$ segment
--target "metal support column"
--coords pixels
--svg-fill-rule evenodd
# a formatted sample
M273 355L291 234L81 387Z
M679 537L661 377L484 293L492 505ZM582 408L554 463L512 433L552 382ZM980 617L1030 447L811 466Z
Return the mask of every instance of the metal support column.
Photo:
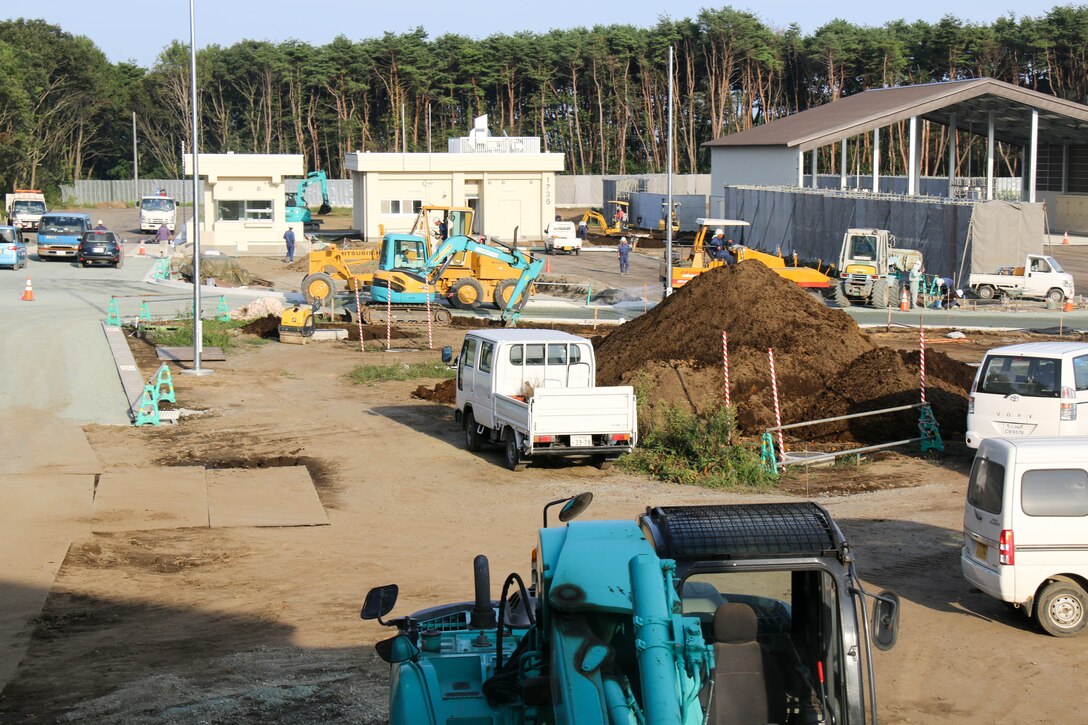
M908 188L907 193L912 196L918 195L919 191L918 176L919 171L918 166L918 151L919 149L917 140L918 130L918 117L912 116L909 121L908 160Z
M1061 190L1063 194L1068 193L1069 181L1069 172L1070 144L1064 143L1062 149L1062 167Z
M986 199L989 201L994 199L994 164L995 142L995 133L994 124L995 112L991 110L988 114L987 158L987 172L986 170L987 182Z
M847 187L847 174L848 152L848 139L843 139L841 142L840 159L840 190L845 190Z
M1030 141L1030 146L1027 151L1029 155L1029 168L1028 203L1036 203L1037 173L1038 141L1039 121L1039 114L1038 109L1033 108L1031 118Z
M804 185L803 181L804 173L804 153L802 150L798 150L798 159L797 186L802 189Z
M872 193L879 193L880 159L880 132L879 128L873 128L873 135L872 170Z
M818 189L818 149L814 148L811 152L811 189Z
M957 137L956 114L950 114L948 150L948 197L954 198L954 186L957 175L958 154L957 143Z

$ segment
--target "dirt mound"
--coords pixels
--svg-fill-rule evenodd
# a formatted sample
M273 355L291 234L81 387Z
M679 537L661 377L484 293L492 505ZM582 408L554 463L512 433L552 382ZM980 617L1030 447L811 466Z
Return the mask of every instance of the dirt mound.
M436 384L433 388L423 385L419 385L415 391L411 394L413 398L416 398L444 404L454 404L456 399L456 379L449 379Z
M242 332L258 336L262 338L273 338L278 336L278 331L280 316L269 314L264 317L256 318L240 328Z
M878 347L843 311L828 308L811 294L755 261L710 270L691 281L652 311L618 328L600 343L597 352L600 384L635 384L642 393L650 417L677 403L702 414L724 400L721 332L729 334L731 392L741 430L751 436L774 424L773 406L767 349L774 349L783 422L790 423L918 402L917 353L901 353ZM971 372L967 366L932 351L927 354L929 396L945 435L962 431ZM917 412L907 411L894 418L885 416L796 431L807 439L877 441L917 436Z

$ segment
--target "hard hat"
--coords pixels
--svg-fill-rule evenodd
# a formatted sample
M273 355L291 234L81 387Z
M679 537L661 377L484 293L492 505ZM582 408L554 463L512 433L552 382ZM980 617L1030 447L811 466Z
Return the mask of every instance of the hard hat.
M104 224L103 220L99 219L97 222L97 224L101 225Z
M724 235L724 229L718 227L715 231L715 235Z
M620 243L624 243L628 241L626 237L621 237Z

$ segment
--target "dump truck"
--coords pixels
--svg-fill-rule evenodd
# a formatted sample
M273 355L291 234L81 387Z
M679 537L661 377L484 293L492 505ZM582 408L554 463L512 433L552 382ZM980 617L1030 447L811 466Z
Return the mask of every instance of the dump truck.
M1057 304L1074 296L1074 283L1072 275L1066 273L1057 260L1050 256L1029 254L1025 258L1022 266L1002 266L993 274L969 274L968 285L980 299L989 300L999 296L1004 296L1044 299Z
M531 460L545 457L588 458L601 470L610 467L614 460L637 445L637 406L632 386L597 387L594 351L590 340L556 330L480 330L466 334L457 363L455 420L463 426L467 450L476 451L489 444L502 446L507 467L518 472Z
M781 276L794 282L802 287L814 289L828 289L831 285L831 278L820 269L798 265L795 257L791 265L782 255L759 251L727 239L721 251L723 255L729 255L729 259L714 257L708 249L707 235L713 228L715 234L720 231L726 234L725 229L737 229L741 238L750 226L747 221L721 218L698 218L698 229L690 254L686 257L674 252L672 260L670 285L672 289L678 289L697 276L708 270L732 263L748 260L757 261L772 269ZM664 258L659 267L660 280L664 281L669 273Z
M854 304L862 304L882 309L898 305L900 300L900 282L915 265L922 265L923 254L917 250L894 247L895 237L888 230L852 228L845 232L840 250L839 265L840 277L834 287L834 298L839 307L848 307Z
M480 554L473 563L473 600L436 606L387 621L400 592L395 583L369 590L360 617L397 630L395 635L376 644L378 655L390 665L390 725L436 725L455 722L519 724L538 723L692 725L744 723L877 723L877 704L871 647L890 649L897 639L899 602L893 592L868 595L856 573L852 549L826 509L812 502L651 507L634 520L574 521L593 500L589 492L547 503L526 582L517 572L504 577L499 600L493 600L488 559ZM549 509L558 505L560 526L549 527Z

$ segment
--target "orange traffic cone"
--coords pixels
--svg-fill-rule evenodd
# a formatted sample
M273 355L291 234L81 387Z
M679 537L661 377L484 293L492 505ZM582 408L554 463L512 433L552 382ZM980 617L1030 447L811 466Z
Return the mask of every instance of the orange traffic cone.
M1067 230L1064 234L1062 242L1063 245L1068 245L1070 244L1068 231Z
M910 305L909 294L905 285L901 290L899 310L905 312L910 310Z
M546 261L544 271L546 273L551 273L551 265L550 258L546 258Z
M24 291L20 299L23 301L34 301L34 294L33 294L31 278L29 276L26 280L26 283Z
M138 249L138 255L141 256L145 256L145 250L144 241L142 238Z

